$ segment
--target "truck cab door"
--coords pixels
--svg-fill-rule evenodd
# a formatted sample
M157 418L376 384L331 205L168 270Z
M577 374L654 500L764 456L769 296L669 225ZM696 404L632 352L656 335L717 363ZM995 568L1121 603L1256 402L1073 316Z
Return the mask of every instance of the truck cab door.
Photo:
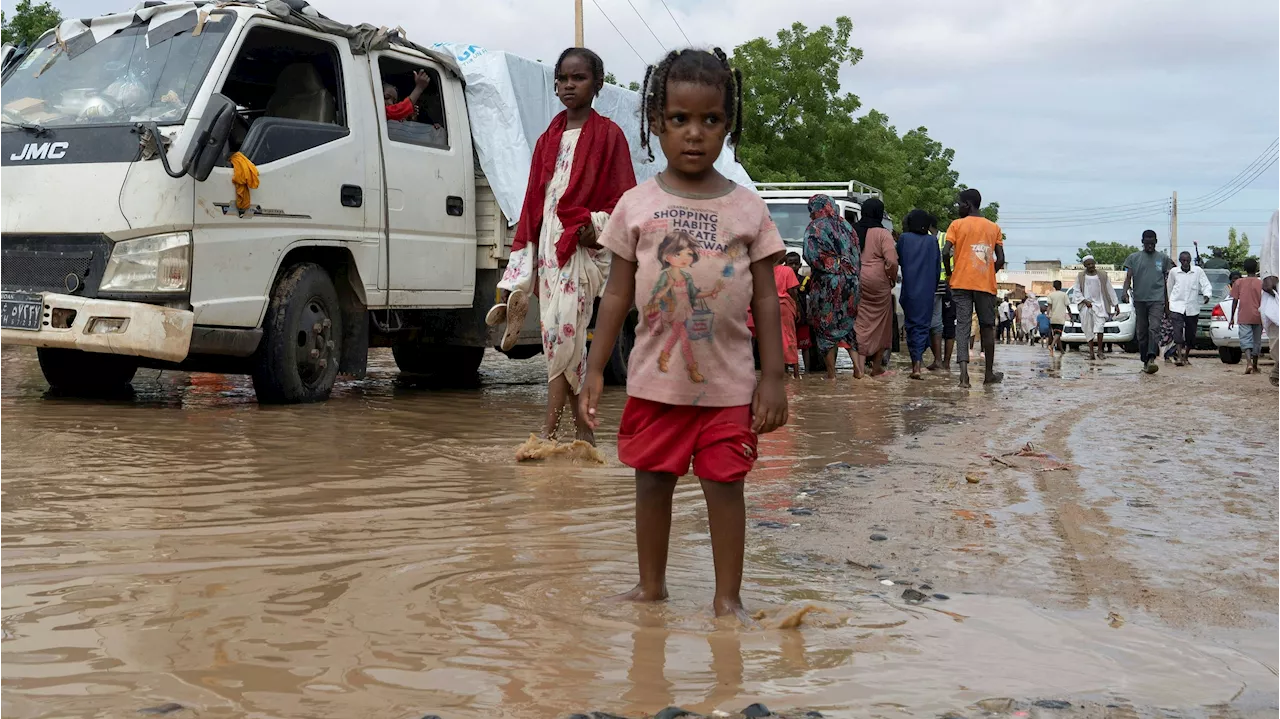
M415 115L405 120L388 120L385 110L378 114L386 198L390 305L400 307L470 307L473 302L476 255L474 173L471 141L462 86L437 64L424 58L393 52L376 52L369 56L371 77L381 97L399 100L407 99L414 88L414 71L423 69L431 80L415 104Z
M377 277L377 244L368 242L363 192L367 151L360 133L369 125L365 116L350 111L369 96L368 84L343 69L358 68L347 43L325 34L256 17L241 35L230 61L214 88L237 104L240 125L232 134L232 149L242 152L257 168L259 185L251 190L247 208L238 207L232 167L216 167L205 182L196 183L195 235L191 300L198 325L257 327L266 308L277 270L288 251L299 246L329 245L350 250L363 277Z

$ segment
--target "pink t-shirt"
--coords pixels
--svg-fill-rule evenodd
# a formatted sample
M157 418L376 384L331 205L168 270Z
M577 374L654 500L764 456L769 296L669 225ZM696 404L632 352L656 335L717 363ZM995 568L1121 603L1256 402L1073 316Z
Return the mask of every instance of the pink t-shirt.
M738 406L750 404L756 386L750 334L746 322L753 291L750 264L782 254L786 249L763 201L753 191L738 185L720 196L693 196L673 191L654 178L624 193L598 242L624 260L636 262L635 305L639 310L636 342L628 365L628 395L671 405Z

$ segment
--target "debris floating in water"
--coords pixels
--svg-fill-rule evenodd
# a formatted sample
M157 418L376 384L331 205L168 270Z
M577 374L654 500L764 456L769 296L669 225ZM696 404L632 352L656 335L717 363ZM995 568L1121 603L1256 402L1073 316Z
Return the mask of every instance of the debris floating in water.
M575 440L570 443L560 443L552 439L545 439L530 433L529 438L516 450L516 461L566 460L573 464L605 464L605 460L596 447L582 440Z

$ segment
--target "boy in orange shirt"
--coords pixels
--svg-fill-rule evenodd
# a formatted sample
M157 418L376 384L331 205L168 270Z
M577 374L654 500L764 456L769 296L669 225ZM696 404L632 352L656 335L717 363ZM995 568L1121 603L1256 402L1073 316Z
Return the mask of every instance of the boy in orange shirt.
M947 230L943 261L949 275L956 313L958 360L961 387L970 388L968 369L970 351L971 317L976 311L985 363L984 384L994 384L1003 381L1003 373L994 372L994 357L996 326L997 287L996 274L1005 264L1002 234L999 226L979 214L981 196L978 190L970 188L961 192L958 199L960 218L952 222Z

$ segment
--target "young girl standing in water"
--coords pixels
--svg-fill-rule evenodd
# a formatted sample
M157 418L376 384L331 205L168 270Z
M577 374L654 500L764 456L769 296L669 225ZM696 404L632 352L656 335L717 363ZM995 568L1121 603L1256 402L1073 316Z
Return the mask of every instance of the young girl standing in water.
M590 107L605 82L602 62L596 53L585 48L569 48L562 53L554 69L556 94L565 107L535 144L526 195L506 272L498 285L505 297L487 315L489 325L507 324L501 345L504 350L513 347L526 317L531 292L538 296L543 350L549 369L548 403L541 436L552 440L566 403L574 414L578 438L594 444L594 433L578 412L577 400L586 366L586 337L595 299L602 289L609 266L609 254L596 240L622 194L636 185L629 147L620 128Z
M599 242L614 255L598 318L581 401L581 413L594 428L605 363L632 303L643 310L628 368L628 399L618 432L618 458L636 469L636 526L640 581L619 599L659 602L667 597L665 577L674 487L692 464L707 502L715 569L715 614L747 619L740 597L745 537L744 479L756 459L757 434L770 432L787 421L779 308L773 265L785 247L763 201L754 192L729 180L713 168L727 137L736 147L741 131L741 78L721 51L674 51L646 73L641 119L642 146L649 148L649 132L656 134L668 163L665 171L622 196ZM746 317L749 306L755 318L762 373L757 385ZM676 335L681 353L672 353L671 335Z

